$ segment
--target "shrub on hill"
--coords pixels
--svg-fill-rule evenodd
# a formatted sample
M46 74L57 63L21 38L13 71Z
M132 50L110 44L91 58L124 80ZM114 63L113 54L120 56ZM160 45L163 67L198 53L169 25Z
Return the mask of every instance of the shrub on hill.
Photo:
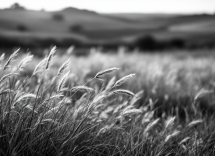
M185 45L185 41L183 39L175 38L176 39L172 39L169 43L169 45L175 48L183 48Z
M134 44L135 44L136 47L138 47L143 50L153 50L157 49L158 44L155 38L149 35L145 36L144 36L137 39Z
M186 48L186 42L182 39L178 38L174 38L169 40L158 40L152 36L148 35L147 36L143 36L139 38L134 42L134 46L140 48L142 50L162 50L172 48L178 48L176 49Z
M64 16L62 14L56 13L57 14L53 14L52 18L54 19L52 20L59 21L63 21L64 20Z
M28 28L24 25L20 24L22 25L18 25L16 29L21 32L29 31L28 30Z
M83 27L79 24L74 24L76 25L72 25L69 27L69 31L73 33L79 33L83 31Z

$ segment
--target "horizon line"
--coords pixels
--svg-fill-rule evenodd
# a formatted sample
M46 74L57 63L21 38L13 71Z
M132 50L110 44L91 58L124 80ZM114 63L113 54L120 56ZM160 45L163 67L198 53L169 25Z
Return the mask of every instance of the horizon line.
M215 11L201 11L185 12L167 12L169 11L165 12L126 12L122 11L117 12L113 11L115 12L104 12L98 11L91 9L76 7L70 6L64 7L60 9L58 9L52 10L43 8L39 9L33 9L25 6L19 3L16 4L18 4L26 10L32 11L36 11L53 12L59 12L64 10L68 8L71 8L76 9L82 11L86 10L84 11L94 12L100 14L150 14L167 15L200 15L202 14L215 15ZM12 8L9 8L14 4L16 3L14 3L5 8L1 8L0 6L0 10L4 10L11 9L12 11Z

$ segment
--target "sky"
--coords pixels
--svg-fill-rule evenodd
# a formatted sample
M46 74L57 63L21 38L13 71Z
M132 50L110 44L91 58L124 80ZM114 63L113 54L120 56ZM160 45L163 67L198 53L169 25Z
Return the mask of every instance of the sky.
M35 10L39 10L44 9L47 11L54 11L62 9L68 7L73 7L81 9L86 9L102 13L182 13L186 14L193 13L215 13L215 0L1 0L0 7L1 8L6 8L10 6L12 4L16 2L25 7L29 9Z

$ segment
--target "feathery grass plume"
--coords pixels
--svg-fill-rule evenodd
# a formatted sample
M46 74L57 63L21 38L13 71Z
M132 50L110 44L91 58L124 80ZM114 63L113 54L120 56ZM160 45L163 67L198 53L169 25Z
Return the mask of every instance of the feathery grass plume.
M39 105L42 105L50 101L51 100L56 99L60 99L58 98L65 96L62 94L58 94L54 95L45 99L42 104Z
M40 124L51 123L57 125L58 123L59 122L52 120L54 119L42 119L40 123Z
M197 119L199 120L195 120L189 123L189 124L186 126L190 128L195 126L203 122L203 120L201 119Z
M135 94L130 103L132 105L133 105L139 100L140 100L143 95L144 91L143 90L139 91L139 92Z
M76 86L70 89L71 92L82 91L93 92L94 90L95 89L85 86Z
M99 130L96 136L100 136L98 135L105 133L112 128L113 125L107 125L105 126Z
M139 114L143 113L142 112L140 109L132 109L124 111L122 115L125 116L129 116Z
M126 81L136 75L134 74L130 74L128 75L123 77L117 81L114 85L114 87L120 86L121 85Z
M35 68L33 74L34 75L39 72L43 70L44 68L45 70L45 65L48 59L49 58L44 58L43 60L39 62L37 66Z
M107 107L104 111L104 113L108 113L107 114L113 111L114 109L114 107L110 106L111 107Z
M0 57L0 63L2 63L2 61L3 61L5 57L5 53L3 53Z
M30 56L27 56L19 63L18 68L19 71L23 71L23 70L28 63L33 59L33 55L28 55Z
M165 122L165 129L172 125L173 125L174 122L176 117L169 117Z
M144 93L144 90L141 90L135 94L135 97L142 97Z
M56 46L54 46L51 50L47 58L45 69L47 70L49 67L49 65L56 51Z
M42 113L37 117L37 120L35 124L33 129L35 129L41 122L44 116Z
M70 73L70 71L67 72L67 73L63 75L58 84L57 89L58 93L60 91L65 87L66 81Z
M0 83L6 79L7 78L13 75L19 75L16 73L10 73L5 75L0 79Z
M167 142L172 138L176 136L181 132L177 130L174 130L176 131L172 131L174 132L170 134L166 137L164 142Z
M37 97L37 95L29 93L25 94L20 97L16 100L14 104L15 104L23 100L24 99L28 98L32 98L36 99Z
M213 93L213 91L204 89L201 89L196 95L194 99L194 101L195 101L204 97L208 95Z
M110 81L108 83L105 89L107 91L111 90L115 82L116 78L115 76L113 77L112 77Z
M4 70L5 70L10 67L11 63L14 61L15 61L16 58L19 52L20 48L18 48L15 52L11 54L4 66L3 69Z
M144 133L146 133L150 131L159 121L160 119L159 118L157 119L152 122L148 124L144 131Z
M58 71L57 76L58 77L59 76L66 70L70 63L70 59L67 60L67 61L62 64Z
M68 55L72 54L73 50L74 52L75 46L74 47L73 45L69 47L66 52Z
M97 73L94 78L98 78L96 79L102 78L100 77L104 75L112 72L120 69L120 68L113 67L115 68L111 68L103 70Z
M61 105L58 105L54 107L47 111L44 115L44 117L46 117L52 114L54 114L58 112L62 107L59 106Z
M49 98L49 100L56 99L57 99L64 96L63 94L56 94L58 95L54 95Z
M106 96L101 94L97 96L93 99L92 103L95 104L103 100Z
M5 53L3 53L0 57L0 69L2 69L2 65L1 64L5 57Z
M119 112L125 107L127 106L128 102L129 101L125 101L123 104L118 106L114 109L113 114L115 114ZM125 110L124 109L124 111L125 111Z
M187 137L183 139L179 144L179 145L183 144L189 140L190 138L191 137Z
M128 90L120 89L116 90L114 90L113 93L116 94L123 94L131 96L134 96L134 93Z
M93 101L88 105L88 111L92 110L90 109L92 108L100 102L105 99L106 95L104 94L99 94L95 97L94 97Z

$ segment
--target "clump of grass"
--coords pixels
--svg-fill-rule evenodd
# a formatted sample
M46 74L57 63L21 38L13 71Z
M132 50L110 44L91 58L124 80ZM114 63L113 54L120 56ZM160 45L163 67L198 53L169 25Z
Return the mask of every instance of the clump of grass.
M49 55L37 64L31 76L26 78L21 76L21 72L15 72L12 70L14 61L19 53L16 50L3 65L4 55L0 57L1 66L0 93L0 140L1 144L0 151L0 155L54 155L58 156L63 155L110 155L114 156L147 155L214 155L215 125L212 116L203 116L201 112L190 106L189 110L186 114L186 120L180 118L178 107L174 105L169 108L171 111L162 112L163 114L159 116L159 100L149 96L143 102L143 98L148 90L141 90L135 94L130 90L122 88L122 84L128 82L136 74L129 74L118 79L115 76L106 83L106 76L115 71L120 72L120 69L115 67L103 70L97 73L86 83L77 85L70 76L69 65L70 59L63 63L57 71L56 75L50 80L49 73L52 69L51 64L57 47L53 47ZM33 59L33 55L29 55L22 60L18 67L18 71L23 71ZM197 94L193 99L194 102L209 92L202 92ZM98 79L102 79L103 87L96 89ZM34 77L40 79L40 81L34 81ZM30 88L32 82L36 83Z

